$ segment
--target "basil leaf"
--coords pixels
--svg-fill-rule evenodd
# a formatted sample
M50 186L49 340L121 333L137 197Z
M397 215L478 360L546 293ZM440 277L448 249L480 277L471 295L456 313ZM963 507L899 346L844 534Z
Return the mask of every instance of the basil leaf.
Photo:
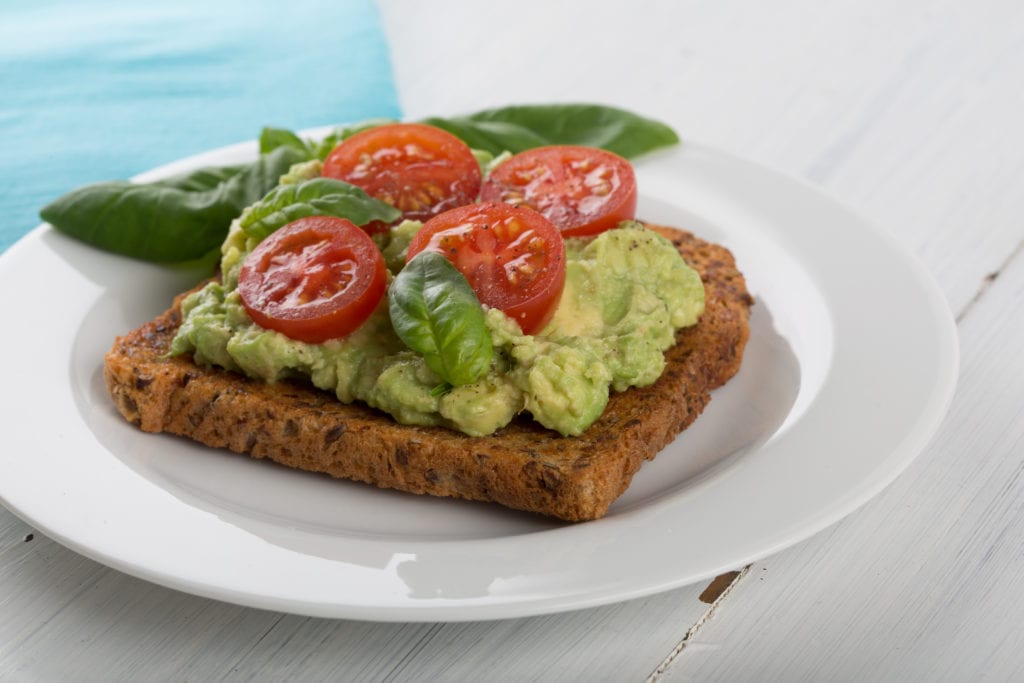
M146 260L161 262L179 262L198 258L215 248L223 241L230 223L245 207L263 197L292 165L305 159L294 148L280 147L245 166L203 169L157 182L142 184L119 181L90 184L64 195L43 208L39 215L58 230L102 249Z
M656 149L677 144L679 139L675 132L663 123L617 108L591 104L552 104L515 106L486 110L462 117L450 118L431 117L422 121L451 132L472 147L498 154L506 150L516 153L535 147L556 144L578 145L604 148L629 159Z
M515 153L529 149L554 144L562 144L522 126L496 121L477 121L469 117L452 118L448 119L433 117L422 120L427 124L446 130L460 139L473 149L482 150L496 155L506 150Z
M187 172L156 181L151 184L163 187L175 188L189 192L198 192L212 189L243 171L247 166L238 164L237 166L209 167Z
M406 346L424 356L427 366L449 384L457 386L476 382L488 372L493 354L492 342L479 301L466 279L444 256L435 252L421 252L400 271L389 288L389 309L393 327Z
M316 158L323 161L342 140L354 134L377 126L395 123L392 119L379 118L366 120L352 125L336 127L320 140L304 139L295 133L286 129L267 127L263 128L259 140L261 153L265 153L282 146L291 147L306 154L308 159Z
M354 134L378 126L396 123L393 119L386 119L378 118L376 119L370 119L353 125L336 128L323 138L317 142L311 142L314 157L323 161L340 142Z
M260 153L268 153L282 146L290 147L303 154L309 159L313 157L313 147L309 142L304 140L292 131L285 129L269 127L264 127L261 132L259 139Z
M297 184L277 186L252 207L241 220L241 228L250 236L262 240L277 229L293 221L309 216L324 215L345 218L358 225L364 225L373 221L393 222L401 216L401 212L394 207L371 197L358 187L336 179L319 177Z
M453 387L452 385L446 382L442 382L434 387L430 392L430 395L433 397L438 398L443 396L450 392Z

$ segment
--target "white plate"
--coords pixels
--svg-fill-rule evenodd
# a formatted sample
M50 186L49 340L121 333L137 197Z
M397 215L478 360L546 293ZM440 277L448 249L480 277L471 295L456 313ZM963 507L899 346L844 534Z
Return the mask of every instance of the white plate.
M95 251L41 225L0 257L1 318L6 327L3 403L5 446L0 457L0 501L36 528L82 554L133 575L196 594L262 608L320 616L399 621L468 620L536 615L621 601L695 582L776 552L839 520L881 490L922 450L948 407L958 370L956 329L943 297L924 269L890 238L816 190L753 165L698 146L686 146L644 158L638 165L641 217L686 228L732 248L757 300L744 365L735 379L716 393L704 415L636 476L633 485L601 521L567 526L495 506L397 493L291 470L162 435L143 434L118 417L102 385L101 362L114 337L162 312L174 294L196 282L201 274L149 265ZM252 142L187 159L141 176L146 180L204 164L235 163L256 154Z

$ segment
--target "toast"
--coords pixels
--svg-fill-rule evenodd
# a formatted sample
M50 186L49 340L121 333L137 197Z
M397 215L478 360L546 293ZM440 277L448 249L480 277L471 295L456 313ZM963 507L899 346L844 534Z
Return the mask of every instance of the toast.
M678 331L676 345L666 352L666 369L655 384L612 394L602 417L578 437L563 437L523 416L489 437L473 437L444 428L401 425L384 413L360 404L342 404L331 394L300 383L266 384L217 367L198 367L188 356L165 357L180 322L181 294L168 311L117 340L105 358L104 379L117 408L126 419L147 432L165 432L292 467L408 492L493 502L574 522L600 518L628 487L635 472L694 421L711 399L710 392L738 372L749 333L749 309L753 303L730 251L683 231L659 226L649 226L672 241L688 264L700 273L706 292L706 309L696 325Z

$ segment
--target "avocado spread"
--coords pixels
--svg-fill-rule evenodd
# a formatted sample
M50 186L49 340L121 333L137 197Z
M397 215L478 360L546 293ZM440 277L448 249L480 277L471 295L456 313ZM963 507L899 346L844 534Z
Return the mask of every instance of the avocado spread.
M480 381L438 392L442 380L429 369L421 356L406 348L391 327L386 296L371 317L350 336L320 344L306 344L258 326L249 319L236 288L242 260L256 245L235 222L222 248L222 278L187 297L182 304L183 321L170 349L172 354L192 353L196 364L216 365L270 382L296 377L307 377L316 387L334 392L342 402L361 401L391 414L401 424L442 425L476 436L492 434L525 410L542 425L568 436L580 434L602 414L611 391L652 384L665 369L664 351L673 345L677 329L696 323L704 308L704 290L698 274L686 265L669 241L631 220L595 237L566 239L566 284L555 316L540 335L523 335L516 323L495 308L484 314L495 350L491 369ZM406 221L390 229L380 242L389 270L394 274L403 266L406 248L421 223ZM293 182L319 170L310 168L289 174Z

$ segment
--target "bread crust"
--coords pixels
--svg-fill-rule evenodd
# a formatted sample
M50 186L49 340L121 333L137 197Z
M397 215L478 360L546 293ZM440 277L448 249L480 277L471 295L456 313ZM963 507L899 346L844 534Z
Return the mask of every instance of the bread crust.
M384 413L360 404L342 404L331 394L294 382L266 383L215 367L199 367L186 357L165 357L180 322L180 295L168 311L117 340L105 357L104 379L118 411L145 432L165 432L191 438L206 445L272 460L287 466L414 493L493 502L574 522L600 518L628 487L635 472L693 422L710 400L712 390L726 382L738 371L749 334L749 308L754 303L729 251L678 229L648 225L671 240L687 262L700 273L706 290L706 310L697 324L678 332L676 345L666 352L666 370L654 385L612 394L603 416L579 437L563 437L524 416L491 436L473 437L444 428L401 425Z

